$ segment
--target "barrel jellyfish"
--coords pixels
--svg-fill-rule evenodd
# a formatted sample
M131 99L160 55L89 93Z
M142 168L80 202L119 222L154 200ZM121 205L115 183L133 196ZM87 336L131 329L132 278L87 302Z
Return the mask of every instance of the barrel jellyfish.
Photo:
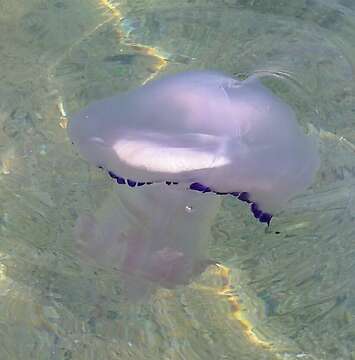
M218 72L194 71L163 77L131 91L92 103L71 118L68 129L70 139L87 161L107 173L118 186L99 216L88 215L78 219L76 231L80 252L100 263L117 268L125 273L134 274L166 287L187 283L194 275L199 274L210 264L207 251L211 227L223 196L230 196L245 203L259 222L269 225L273 214L291 198L311 185L319 164L318 153L314 142L299 126L294 111L253 76L241 81Z

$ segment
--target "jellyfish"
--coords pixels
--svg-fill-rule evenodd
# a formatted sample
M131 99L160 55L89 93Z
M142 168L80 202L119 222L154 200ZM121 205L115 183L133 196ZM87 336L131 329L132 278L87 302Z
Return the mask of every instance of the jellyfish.
M88 162L104 171L117 185L111 198L98 218L91 215L79 219L76 230L80 251L100 263L117 267L127 273L140 275L166 287L185 284L211 264L207 251L211 228L222 198L227 196L246 203L255 219L269 226L273 214L293 197L308 188L312 183L319 164L318 152L314 141L306 134L298 123L294 111L254 76L242 81L218 72L208 71L190 71L166 76L135 89L90 104L71 118L68 128L69 137L80 153Z

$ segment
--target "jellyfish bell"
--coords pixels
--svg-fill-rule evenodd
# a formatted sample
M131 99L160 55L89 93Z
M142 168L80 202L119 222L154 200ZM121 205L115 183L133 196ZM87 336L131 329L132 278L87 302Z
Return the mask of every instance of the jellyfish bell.
M191 243L199 244L199 238L208 234L222 195L232 196L248 204L255 218L264 223L269 224L273 213L293 196L305 190L312 182L319 163L316 146L298 124L294 111L253 76L243 81L236 80L218 72L194 71L164 77L131 91L92 103L71 118L68 129L70 138L84 158L92 164L104 169L125 190L124 201L126 207L134 206L138 227L144 223L150 229L140 238L139 245L156 256L145 256L140 262L142 269L154 268L148 262L161 260L161 267L155 267L154 274L161 273L167 258L173 257L177 264L183 263L184 255L192 251L201 254L202 244L191 250Z
M242 82L218 73L201 71L176 74L150 83L135 90L93 103L73 117L69 125L69 135L83 156L90 162L107 170L118 181L132 186L154 182L179 182L190 186L194 183L201 184L218 193L248 193L250 202L255 204L264 212L271 213L291 197L307 188L311 184L319 162L316 148L311 138L307 137L298 124L293 110L278 98L254 76Z

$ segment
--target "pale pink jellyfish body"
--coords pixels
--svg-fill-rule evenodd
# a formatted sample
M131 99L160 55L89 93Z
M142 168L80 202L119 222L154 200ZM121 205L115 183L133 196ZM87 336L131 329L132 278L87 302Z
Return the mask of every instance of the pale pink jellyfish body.
M185 282L185 275L178 281L174 278L186 271L190 276L206 259L205 249L211 226L222 196L232 196L248 204L254 216L261 222L269 224L273 213L295 195L305 190L313 181L319 161L315 145L298 124L293 110L253 77L240 81L219 73L202 71L182 73L151 82L135 90L93 103L74 116L69 123L69 136L83 157L91 163L105 170L123 189L120 196L121 206L111 212L111 226L115 223L108 236L102 226L101 236L95 235L92 243L100 243L102 247L112 247L112 234L118 237L115 256L125 258L119 263L131 271L131 266L153 278L164 278L164 273L169 281ZM131 240L122 238L135 232ZM119 235L121 226L126 229L123 235ZM126 219L123 214L132 211Z

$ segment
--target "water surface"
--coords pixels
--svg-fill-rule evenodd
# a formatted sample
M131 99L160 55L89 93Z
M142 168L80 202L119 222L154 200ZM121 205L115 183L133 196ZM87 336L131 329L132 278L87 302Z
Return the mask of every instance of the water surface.
M102 0L6 1L0 3L0 91L1 97L0 120L1 169L0 246L0 346L2 359L327 359L353 359L355 355L354 233L355 119L354 73L355 69L355 7L350 0L265 1L251 0L191 0L178 2L170 0L143 0L112 2ZM66 132L66 115L79 109L93 100L135 87L165 73L205 68L221 70L242 78L257 72L265 84L294 108L302 125L318 139L322 164L314 186L274 217L271 227L266 228L251 217L247 208L232 199L226 199L212 229L213 239L209 249L210 258L221 262L223 267L210 266L204 273L189 284L172 290L161 288L133 303L124 294L119 273L96 267L76 257L73 238L73 227L78 214L97 211L110 195L114 184L99 171L90 167L75 152L68 140Z

